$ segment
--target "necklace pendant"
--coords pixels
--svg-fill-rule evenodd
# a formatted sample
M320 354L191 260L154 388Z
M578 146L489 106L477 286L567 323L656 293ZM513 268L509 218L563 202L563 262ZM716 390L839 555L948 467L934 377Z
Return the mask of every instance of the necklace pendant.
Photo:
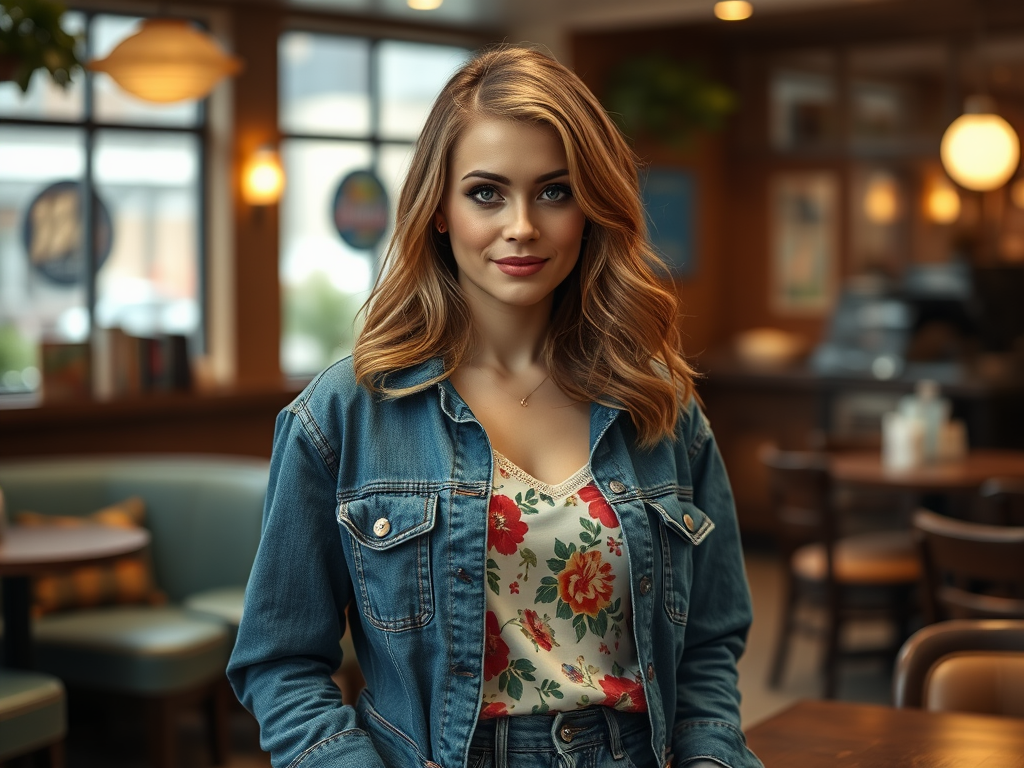
M525 407L529 407L528 406L527 398L524 398L520 400L520 405L525 408Z

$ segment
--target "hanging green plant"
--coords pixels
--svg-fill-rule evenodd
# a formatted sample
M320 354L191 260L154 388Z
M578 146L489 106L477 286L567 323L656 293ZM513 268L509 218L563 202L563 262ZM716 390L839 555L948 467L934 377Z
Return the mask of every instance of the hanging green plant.
M39 68L47 69L54 83L64 88L70 82L75 69L82 66L75 49L79 41L78 36L69 34L61 27L60 20L66 10L63 6L49 0L0 0L0 81L9 80L16 82L23 92L27 91L32 74Z
M661 54L624 60L611 72L605 92L605 105L624 133L634 140L642 136L648 136L663 143L676 146L684 145L696 130L714 131L722 128L725 118L736 109L736 97L730 89L707 78L696 66L681 63Z

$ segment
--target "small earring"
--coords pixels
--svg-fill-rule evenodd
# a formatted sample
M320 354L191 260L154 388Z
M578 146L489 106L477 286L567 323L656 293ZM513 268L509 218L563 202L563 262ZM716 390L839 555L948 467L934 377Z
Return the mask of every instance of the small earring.
M442 234L444 234L447 230L447 229L446 225L442 222L438 222L436 226L438 232Z

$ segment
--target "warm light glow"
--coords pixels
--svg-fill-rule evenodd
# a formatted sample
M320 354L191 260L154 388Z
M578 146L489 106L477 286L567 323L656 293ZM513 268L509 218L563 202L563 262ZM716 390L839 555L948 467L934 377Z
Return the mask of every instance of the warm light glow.
M867 217L872 223L883 225L890 224L896 220L900 211L899 192L896 180L887 174L876 174L869 182L864 200L864 210Z
M1024 209L1024 179L1021 179L1013 183L1010 190L1011 199L1014 205L1020 209Z
M263 206L278 203L284 188L285 178L278 154L270 147L263 147L256 151L249 159L244 168L242 190L244 200L251 206Z
M143 22L138 32L124 40L103 59L90 61L87 65L89 69L106 73L122 88L137 97L151 102L168 103L205 97L223 77L236 74L241 70L242 62L238 58L227 55L211 37L193 26L187 20L171 19L148 19Z
M924 211L927 218L937 224L952 224L959 218L961 210L961 202L959 194L955 188L944 175L937 175L926 188L924 204Z
M1020 155L1019 139L1011 126L1001 117L994 113L990 100L969 99L965 114L955 120L947 129L942 139L940 153L943 164L952 179L965 188L977 191L994 190L1004 185L1013 175L1017 167Z
M407 6L415 10L432 10L436 9L442 5L443 0L407 0Z
M716 17L722 20L731 21L743 20L749 18L753 12L753 7L751 3L746 0L723 0L716 3L714 7L714 13Z

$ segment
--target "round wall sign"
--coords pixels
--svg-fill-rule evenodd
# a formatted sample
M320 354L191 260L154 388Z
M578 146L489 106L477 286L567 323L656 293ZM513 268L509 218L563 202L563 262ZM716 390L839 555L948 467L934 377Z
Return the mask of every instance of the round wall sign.
M387 229L389 212L387 194L379 179L371 171L354 171L346 176L339 185L334 197L332 209L334 223L341 238L352 248L369 250L377 245Z
M69 287L84 282L87 272L80 205L82 184L77 181L60 181L47 186L33 199L27 209L22 228L22 242L32 267L49 281ZM94 247L96 256L97 272L110 254L112 243L112 221L109 210L93 190Z

